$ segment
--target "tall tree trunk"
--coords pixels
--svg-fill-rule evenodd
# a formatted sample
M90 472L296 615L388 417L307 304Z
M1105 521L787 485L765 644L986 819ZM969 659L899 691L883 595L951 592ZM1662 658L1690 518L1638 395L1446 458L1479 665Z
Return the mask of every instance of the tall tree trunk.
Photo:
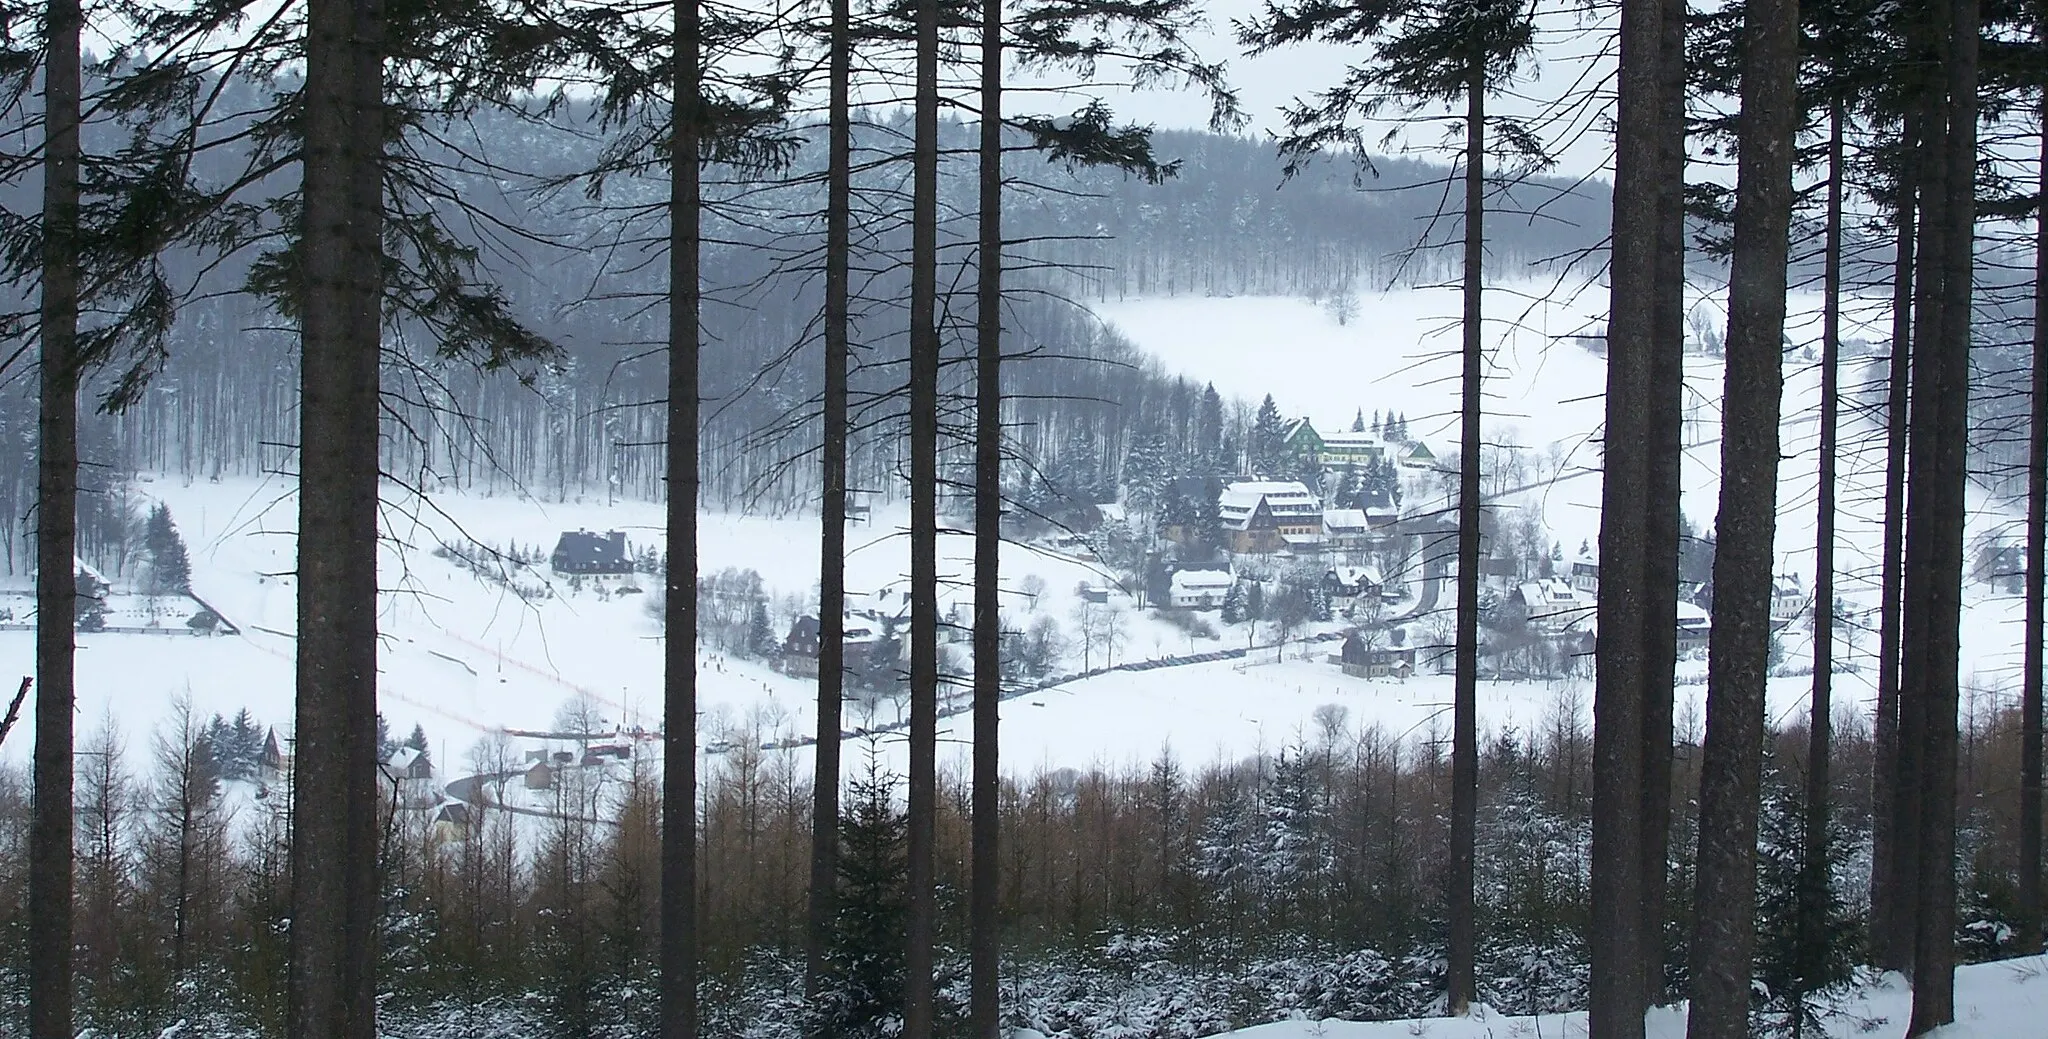
M1718 535L1714 569L1714 617L1710 636L1706 731L1702 756L1694 928L1691 955L1692 1000L1687 1032L1691 1039L1741 1039L1747 1035L1754 928L1756 829L1771 621L1787 258L1794 140L1797 127L1800 24L1797 0L1763 0L1748 5L1744 30L1737 198L1730 279Z
M1887 384L1886 457L1877 701L1873 726L1871 912L1871 952L1878 967L1903 971L1910 963L1910 913L1902 908L1898 878L1905 843L1896 837L1899 743L1899 696L1908 416L1918 198L1918 160L1914 157L1918 120L1908 117L1904 127L1895 221L1891 349Z
M381 0L312 0L308 6L303 205L303 296L300 405L300 509L297 576L299 581L294 803L322 808L295 814L291 852L293 901L287 1031L297 1037L368 1039L374 1034L378 838L376 774L377 548L380 359L384 13Z
M936 527L939 347L936 302L938 151L938 0L917 0L909 365L911 629L908 807L908 899L904 1039L932 1039L934 980L936 789L936 721L938 685Z
M1001 385L1002 299L1002 0L983 0L977 327L973 660L973 731L970 929L970 1034L976 1039L998 1039L1001 1033L999 990L1001 951L998 925L1000 792L999 765L999 716L1001 691L1001 617L999 555L1002 539L1002 389Z
M1476 850L1477 777L1476 712L1480 546L1480 505L1483 258L1484 254L1485 86L1483 58L1474 61L1467 80L1463 279L1460 481L1458 529L1458 572L1453 720L1451 844L1449 892L1448 1002L1451 1015L1464 1016L1475 994L1474 866Z
M1946 92L1947 133L1942 221L1929 223L1929 234L1943 239L1937 382L1939 401L1928 424L1915 409L1914 434L1931 425L1929 499L1926 514L1926 597L1912 599L1913 559L1908 557L1908 610L1926 609L1924 656L1917 664L1910 654L1905 658L1906 687L1922 689L1925 750L1921 759L1924 781L1918 840L1921 856L1914 952L1914 1000L1908 1035L1918 1035L1954 1020L1955 833L1961 600L1966 505L1970 343L1972 323L1978 100L1979 0L1951 0L1935 9L1947 15ZM1909 547L1918 536L1916 523L1909 526Z
M1934 431L1941 426L1943 356L1941 346L1946 248L1947 172L1944 158L1948 144L1948 126L1941 92L1931 87L1925 94L1921 133L1913 161L1919 164L1921 234L1915 259L1914 308L1905 537L1903 544L1899 695L1892 827L1895 833L1892 886L1896 898L1891 925L1899 931L1904 969L1911 973L1917 955L1922 875L1928 860L1922 841L1922 815L1927 809L1928 696L1930 605L1936 502L1941 482L1934 469L1939 460ZM1946 61L1937 52L1923 59L1940 69ZM1936 50L1937 40L1922 39L1927 50Z
M661 852L660 949L660 1039L695 1039L698 1031L699 907L697 895L697 625L701 306L701 139L703 133L701 15L699 0L676 0L674 7L674 88L670 182L669 303L664 690L664 758Z
M1644 574L1642 624L1643 733L1642 882L1645 1005L1662 1001L1665 994L1665 923L1668 888L1668 836L1671 816L1672 734L1677 644L1678 555L1680 549L1683 445L1685 225L1683 188L1686 171L1684 30L1687 0L1663 0L1660 27L1660 156L1657 266L1645 414L1648 495L1643 499Z
M1600 593L1597 610L1590 944L1589 1039L1639 1039L1643 1036L1646 950L1643 917L1644 649L1641 626L1645 603L1645 530L1637 515L1648 495L1647 421L1660 233L1662 7L1666 0L1622 0L1613 206L1601 527L1599 535Z
M28 962L30 1033L35 1039L69 1039L73 1034L73 780L76 577L75 573L78 463L77 408L79 369L76 348L79 307L77 229L79 204L80 12L79 0L51 0L46 12L44 226L39 341L40 414L38 439L36 689L33 795L28 886Z
M1825 918L1830 880L1828 863L1834 608L1834 555L1836 524L1837 419L1844 163L1843 106L1837 98L1829 111L1828 174L1824 237L1823 296L1815 578L1813 605L1813 672L1798 901L1798 1009L1793 1022L1795 1036L1802 1033L1804 1022L1804 999L1825 965Z
M824 371L822 414L822 484L817 720L805 990L812 999L820 994L825 967L824 959L836 906L842 707L845 668L844 637L848 411L851 120L850 113L851 39L850 0L832 0L826 217Z
M2036 222L2036 254L2028 481L2019 847L2020 952L2038 953L2042 945L2042 806L2044 590L2048 585L2048 459L2048 90L2043 91ZM2048 41L2048 22L2037 28L2037 37Z

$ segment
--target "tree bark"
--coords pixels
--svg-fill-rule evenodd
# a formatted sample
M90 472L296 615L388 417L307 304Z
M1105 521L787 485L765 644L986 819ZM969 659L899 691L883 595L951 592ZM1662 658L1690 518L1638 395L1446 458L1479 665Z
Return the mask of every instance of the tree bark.
M1640 1039L1644 1035L1643 804L1644 659L1641 620L1645 604L1645 530L1637 515L1649 492L1647 437L1659 225L1662 14L1664 0L1622 0L1616 146L1601 527L1599 537L1600 593L1597 610L1593 818L1591 889L1589 1038Z
M1946 82L1947 143L1943 152L1945 200L1940 223L1929 221L1929 233L1942 239L1939 334L1935 392L1939 400L1927 422L1915 407L1914 436L1926 429L1930 465L1925 522L1910 522L1908 550L1925 530L1926 596L1913 597L1913 557L1908 557L1908 619L1916 608L1926 611L1924 655L1918 662L1909 652L1904 661L1906 689L1920 689L1923 707L1919 720L1925 739L1918 836L1921 855L1914 951L1914 999L1908 1035L1921 1034L1954 1020L1955 837L1961 599L1966 501L1970 346L1972 323L1978 100L1979 0L1952 0L1934 9L1947 15Z
M911 633L908 804L908 898L904 1039L931 1039L934 1020L935 841L936 833L936 724L938 675L936 534L939 346L936 303L938 152L938 0L917 0L909 363Z
M77 229L79 204L81 10L77 0L51 0L47 8L42 284L39 321L39 435L38 439L36 689L33 795L28 886L28 967L30 1034L35 1039L70 1039L73 1034L73 763L75 698L76 540L78 461L77 409L79 364L76 352L79 306Z
M812 847L806 955L806 996L819 996L825 969L824 960L836 907L842 709L844 674L845 547L847 495L851 131L850 104L851 50L850 0L832 0L826 217L824 368L822 415L822 481L817 723L813 796Z
M1686 0L1663 0L1660 28L1660 155L1657 277L1645 407L1648 493L1643 500L1644 582L1642 621L1643 740L1642 881L1645 1005L1661 1002L1665 995L1665 922L1668 886L1668 837L1671 813L1673 703L1677 646L1676 629L1683 461L1685 220L1683 195L1686 170L1684 29Z
M1828 174L1824 235L1823 294L1815 578L1813 605L1813 670L1798 899L1799 999L1802 1003L1825 964L1825 918L1830 880L1828 864L1834 610L1834 550L1836 519L1837 426L1844 162L1843 107L1838 98L1829 111ZM1802 1008L1793 1020L1794 1035L1801 1034L1805 1016Z
M695 1039L698 1031L699 917L697 873L697 623L701 304L701 176L702 98L701 8L698 0L676 0L674 7L674 92L670 184L668 395L664 682L664 759L661 850L660 947L660 1032L662 1039Z
M1910 962L1910 912L1900 909L1899 876L1904 843L1897 838L1899 694L1909 392L1912 346L1918 167L1911 153L1917 139L1917 120L1907 119L1902 141L1908 157L1901 165L1895 221L1892 333L1886 420L1886 470L1877 698L1873 732L1871 951L1877 965L1888 970L1905 970Z
M1460 483L1458 530L1458 571L1453 719L1451 845L1449 889L1448 1010L1454 1017L1466 1014L1475 994L1474 868L1476 851L1477 776L1476 705L1480 547L1480 503L1482 344L1485 175L1484 58L1474 60L1467 82L1463 275Z
M2048 469L2048 132L2043 132L2038 163L2039 185L2036 203L2036 257L2033 324L2026 532L2026 572L2023 667L2019 853L2020 953L2039 953L2042 946L2043 675L2044 591L2048 585ZM2042 117L2048 126L2048 89L2043 89ZM2037 38L2048 39L2048 22L2037 27Z
M1756 830L1771 617L1787 258L1798 98L1800 24L1797 0L1763 0L1748 5L1744 30L1737 196L1730 285L1713 622L1710 636L1706 731L1703 747L1688 1037L1692 1039L1740 1039L1747 1036L1754 929Z
M1002 315L1002 0L983 0L977 327L973 645L971 881L970 900L970 1034L976 1039L999 1039L1001 1032L999 989L1001 953L998 924L1000 791L999 764L999 719L1001 688L1000 550L1002 539L1002 389L1001 385Z
M378 840L376 773L377 551L382 230L384 9L380 0L312 0L308 7L304 150L298 639L293 801L320 810L296 812L292 834L292 925L287 1030L293 1036L369 1039L374 1035Z

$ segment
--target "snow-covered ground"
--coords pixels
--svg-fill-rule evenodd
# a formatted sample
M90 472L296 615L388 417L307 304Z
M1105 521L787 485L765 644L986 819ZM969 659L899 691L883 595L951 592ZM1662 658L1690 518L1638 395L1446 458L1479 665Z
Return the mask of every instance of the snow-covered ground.
M2048 1012L2048 957L2037 956L1961 967L1956 974L1956 1023L1929 1033L1930 1039L2012 1039L2043 1034L2042 1015ZM1280 1021L1224 1034L1235 1039L1548 1039L1577 1039L1588 1034L1585 1012L1535 1017L1494 1015L1478 1007L1470 1017L1373 1022L1321 1021ZM1830 1010L1824 1024L1828 1039L1860 1039L1865 1036L1902 1033L1910 1011L1911 989L1899 975L1891 975L1855 991ZM1682 1039L1686 1032L1683 1010L1658 1008L1648 1016L1648 1039Z
M383 520L380 705L396 737L422 724L442 775L459 774L475 741L500 729L549 730L559 707L578 696L595 700L607 726L661 728L661 640L649 604L659 580L643 575L575 588L542 566L519 574L516 584L549 586L551 594L529 600L432 552L435 545L466 540L549 550L564 529L624 530L636 543L659 544L660 504L644 502L548 503L514 497L437 495L423 502L395 498ZM154 476L139 485L144 496L168 503L191 552L194 590L242 630L241 636L157 637L115 633L81 633L77 668L82 732L114 718L139 756L175 696L188 696L200 718L246 709L287 736L293 700L295 501L286 481L194 482ZM816 519L706 514L700 536L704 573L746 567L760 572L780 637L791 609L812 599L818 571ZM778 738L813 730L815 683L707 649L699 666L700 730L707 744L731 732ZM1071 631L1080 584L1103 585L1106 577L1093 563L1023 546L1006 546L1003 568L1016 627L1046 614ZM862 594L899 582L908 566L900 509L849 531L848 588ZM1222 640L1194 639L1138 609L1125 609L1126 629L1110 663L1224 648ZM1176 741L1187 715L1117 710L1118 730L1130 744L1155 748ZM1062 733L1033 729L1022 721L1007 744L1016 762L1088 763L1065 752ZM27 674L33 669L33 634L0 630L0 665ZM941 539L941 578L967 578L972 539L950 535ZM872 712L850 703L848 726L893 723L897 707L885 702ZM25 761L30 740L17 737L0 750L6 761ZM1254 734L1229 742L1231 752L1247 753L1258 745ZM1082 670L1084 650L1076 643L1063 670ZM1033 577L1044 586L1034 600L1022 592ZM1098 645L1087 663L1102 667L1105 651ZM1113 592L1111 602L1130 607L1130 596Z
M1100 304L1095 311L1168 370L1254 402L1270 392L1285 417L1308 416L1323 429L1346 429L1356 413L1397 410L1440 457L1457 449L1459 298L1455 288L1406 288L1359 294L1357 313L1341 324L1330 307L1307 299L1272 297L1175 297ZM1487 292L1485 420L1487 440L1526 448L1527 483L1542 485L1498 500L1500 506L1537 512L1553 541L1572 559L1580 543L1597 542L1600 519L1599 438L1604 416L1605 359L1576 341L1600 326L1609 299L1603 286L1568 281L1500 284ZM1793 292L1789 306L1776 548L1780 572L1798 574L1810 589L1815 560L1820 372L1814 356L1819 332L1819 297ZM1883 430L1844 404L1838 471L1837 594L1853 607L1875 607L1882 551ZM1712 529L1718 506L1722 362L1698 352L1687 356L1682 509L1698 529ZM2015 686L2019 662L2016 605L1983 584L1965 592L1963 676ZM1886 341L1887 301L1852 299L1845 302L1844 339ZM2010 530L2019 518L2009 504L1973 488L1969 538ZM1857 388L1882 375L1859 343L1845 347L1840 384ZM1694 322L1719 332L1725 328L1723 300L1710 291L1688 300ZM1875 652L1875 634L1862 634L1849 660ZM1796 632L1785 643L1788 656L1809 652Z
M573 588L541 569L521 575L522 584L550 583L554 594L529 601L431 552L436 543L468 540L549 550L561 530L623 530L637 543L659 544L658 503L447 495L408 500L394 491L384 521L381 705L396 735L423 724L443 776L461 773L471 745L502 728L547 730L565 700L590 697L610 724L660 728L660 635L647 606L656 582L636 577L637 593ZM144 496L168 503L191 549L194 590L244 632L239 636L156 638L108 633L80 636L81 729L117 718L136 753L174 695L188 694L201 717L243 709L287 733L293 681L295 499L286 480L191 483L157 476L140 484ZM1376 723L1392 734L1425 732L1450 698L1443 678L1373 681L1342 677L1317 645L1311 659L1232 661L1099 676L1005 703L1003 758L1011 771L1144 763L1166 749L1189 762L1238 757L1317 737L1319 708L1338 705L1349 730ZM1435 289L1367 295L1347 325L1308 300L1251 298L1152 300L1106 305L1102 313L1168 367L1244 398L1273 393L1285 411L1342 427L1357 410L1404 410L1413 431L1445 449L1456 396L1454 364L1440 355L1454 345L1454 295ZM1533 474L1551 481L1506 503L1535 511L1567 553L1598 535L1597 442L1605 361L1573 342L1606 299L1598 289L1561 303L1528 304L1530 286L1496 291L1490 308L1502 319L1488 395L1493 434L1531 448ZM702 524L703 571L748 567L760 572L780 629L817 580L816 519L708 514ZM774 738L812 730L812 682L707 652L699 664L704 742L735 732ZM1779 558L1783 569L1811 576L1816 372L1796 359L1788 368ZM1845 424L1840 565L1846 598L1868 604L1874 592L1881 457L1874 429L1860 420ZM1704 527L1714 514L1719 361L1690 355L1685 511ZM2018 602L1974 584L1966 596L1964 675L1987 689L2010 683L2016 662ZM1016 545L1003 558L1011 591L1035 576L1045 587L1035 604L1012 595L1013 625L1048 614L1071 631L1077 585L1105 580L1092 563ZM902 513L885 510L850 533L849 588L863 593L900 581L907 567ZM1530 727L1564 704L1589 714L1587 690L1568 683L1487 683L1481 694L1481 725ZM1242 627L1199 641L1139 610L1129 610L1118 662L1245 645ZM32 670L32 635L0 631L0 661L24 674ZM1772 717L1793 718L1807 683L1791 677L1773 682ZM970 540L943 537L941 576L965 579ZM885 702L873 713L849 706L848 725L889 724L898 707ZM946 722L941 752L964 761L964 719ZM1987 499L1972 517L1974 535L2011 519ZM1696 723L1702 686L1682 686L1678 719ZM1874 636L1850 635L1847 663L1868 665ZM13 738L0 754L22 762L29 740ZM1796 629L1784 648L1793 660L1806 651ZM1081 648L1070 646L1066 670L1081 670ZM1838 684L1844 701L1859 691L1853 676ZM901 755L901 740L882 739L885 754Z

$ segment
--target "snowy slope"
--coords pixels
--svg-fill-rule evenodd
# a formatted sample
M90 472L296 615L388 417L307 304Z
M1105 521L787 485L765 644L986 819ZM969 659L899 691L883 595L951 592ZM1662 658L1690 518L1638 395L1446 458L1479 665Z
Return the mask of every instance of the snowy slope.
M1345 428L1358 411L1401 410L1412 430L1442 455L1456 449L1458 393L1458 293L1452 288L1422 288L1363 293L1355 316L1341 325L1327 308L1305 299L1266 297L1147 299L1097 305L1096 312L1172 372L1254 401L1271 392L1284 416L1308 415L1323 429ZM1500 500L1505 507L1535 510L1569 557L1582 542L1596 542L1600 520L1599 439L1604 418L1605 359L1573 341L1599 325L1609 299L1602 285L1521 283L1497 285L1487 293L1485 419L1487 440L1529 448L1530 482L1544 485ZM1779 571L1798 574L1811 588L1816 540L1819 370L1808 349L1818 341L1818 296L1794 292L1790 302L1776 550ZM1883 430L1845 406L1838 459L1837 595L1853 606L1875 605L1882 543ZM1687 355L1682 509L1698 528L1711 529L1718 508L1720 359ZM2018 665L2015 605L1983 585L1966 589L1964 674L2009 684ZM1844 339L1886 340L1887 302L1853 299L1845 302ZM1974 539L2017 522L2010 505L1974 489L1968 535ZM1843 387L1860 386L1872 377L1871 360L1850 348L1840 368ZM1688 301L1695 319L1718 330L1725 324L1721 299L1701 294ZM1851 649L1850 664L1874 654L1875 636L1863 636ZM1796 639L1787 639L1787 654L1808 652Z
M597 501L550 503L512 497L434 496L423 503L387 490L381 574L380 706L396 735L423 724L444 777L460 771L472 743L501 728L547 730L559 706L578 695L596 700L607 722L653 730L661 727L661 640L648 604L657 582L643 575L632 580L644 593L601 596L535 570L520 581L549 584L555 595L529 601L432 553L433 545L461 540L551 548L560 530L621 528L638 544L659 544L659 503ZM188 695L201 718L244 708L288 736L293 697L295 502L288 481L193 483L153 477L139 490L169 505L191 550L194 590L243 630L237 638L82 633L78 661L80 728L87 733L111 716L128 735L131 755L147 753L147 732L167 713L173 696ZM698 667L702 741L804 734L813 730L815 683L706 651ZM777 608L810 600L818 573L816 519L706 514L700 540L706 573L729 567L756 569ZM1035 603L1015 595L1013 623L1021 627L1040 612L1068 625L1080 584L1105 582L1093 564L1019 546L1005 546L1005 585L1014 590L1034 576L1046 587ZM908 566L900 511L849 531L848 588L864 593L901 580ZM1182 633L1132 609L1119 663L1189 652L1191 643ZM1067 756L1060 734L1021 724L1008 741L1016 762L1088 763ZM1185 714L1123 712L1128 739L1153 748L1174 740ZM0 631L0 667L27 674L33 667L32 632ZM971 538L942 537L941 579L968 576ZM849 704L849 726L893 722L893 704L872 716ZM25 761L30 741L18 737L0 749L5 761ZM1249 753L1256 737L1233 740L1234 753ZM1082 667L1078 646L1070 670Z
M2042 1015L2048 1012L2048 958L2039 956L1961 967L1956 976L1956 1023L1929 1034L1931 1039L2015 1039L2043 1034ZM1495 1016L1481 1007L1468 1018L1444 1018L1363 1023L1332 1020L1275 1022L1224 1034L1237 1039L1539 1039L1577 1039L1588 1034L1584 1012L1540 1017ZM1911 990L1898 975L1891 975L1848 996L1827 1019L1825 1032L1829 1039L1859 1039L1864 1036L1901 1034L1910 1010ZM1649 1039L1684 1039L1686 1017L1681 1009L1653 1009L1647 1021Z

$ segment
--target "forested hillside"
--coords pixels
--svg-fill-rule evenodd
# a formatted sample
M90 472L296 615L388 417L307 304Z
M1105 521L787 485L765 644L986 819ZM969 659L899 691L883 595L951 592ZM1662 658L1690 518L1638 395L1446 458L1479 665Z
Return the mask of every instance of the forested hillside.
M1410 159L1378 159L1374 176L1335 160L1285 182L1270 143L1251 138L1162 130L1155 147L1176 173L1162 184L1015 155L1006 221L1017 257L1011 292L1007 424L1020 457L1018 481L1069 444L1089 444L1087 466L1112 487L1133 430L1156 431L1183 452L1219 430L1196 431L1202 388L1173 380L1088 314L1088 302L1138 295L1288 294L1335 300L1360 288L1441 277L1444 258L1412 250L1439 197L1426 187L1445 170ZM421 485L562 499L581 495L659 497L665 432L661 242L646 204L659 193L643 176L616 177L599 197L544 178L598 161L585 112L573 106L540 119L488 112L442 155L468 212L437 202L484 243L477 260L522 315L562 348L558 359L509 377L443 361L401 320L386 334L386 471ZM723 200L707 209L703 464L707 504L778 512L815 501L818 380L822 134L798 130L791 173L766 186L731 174L706 186ZM126 475L151 470L200 481L288 466L295 431L295 333L260 300L240 292L249 256L203 270L189 254L165 257L172 282L205 292L182 309L162 371L140 403L122 416L85 419L84 553L117 570ZM867 124L857 135L865 172L855 183L870 211L856 236L853 488L888 497L899 490L906 276L895 260L908 246L899 200L901 125ZM1604 232L1605 187L1544 179L1512 189L1548 214L1541 233L1503 218L1494 246L1506 270L1595 244ZM33 385L17 377L0 394L0 441L25 445L0 459L0 568L23 573L26 505L33 499ZM941 230L942 287L968 291L970 163L942 171L954 215ZM965 296L944 326L949 358L964 358ZM1229 405L1208 420L1243 421L1235 399L1258 388L1218 387ZM528 177L502 173L490 164L514 155ZM973 128L949 122L942 132L964 147ZM234 164L226 151L205 158L224 177ZM965 464L966 454L950 444L946 464Z

